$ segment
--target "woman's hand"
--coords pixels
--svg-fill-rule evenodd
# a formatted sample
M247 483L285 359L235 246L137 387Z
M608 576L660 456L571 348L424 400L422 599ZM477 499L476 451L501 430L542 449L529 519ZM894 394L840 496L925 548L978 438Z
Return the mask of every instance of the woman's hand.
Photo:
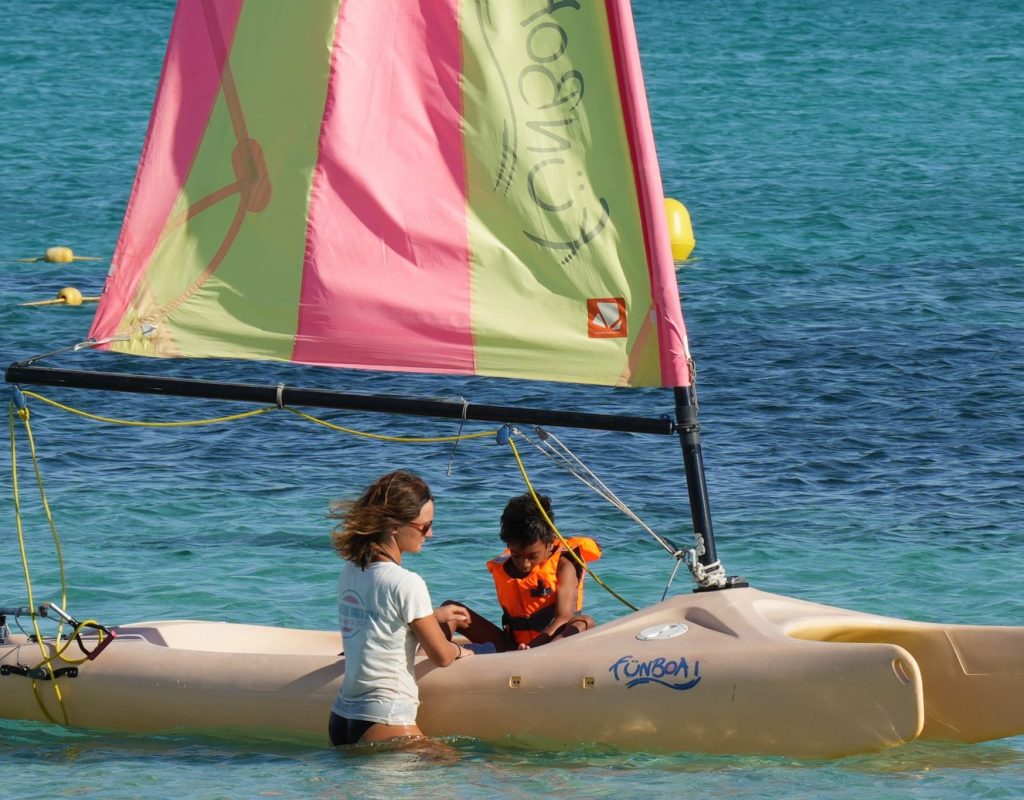
M447 667L456 660L467 655L471 655L471 651L465 650L456 643L449 640L433 614L419 619L413 620L410 624L414 634L430 662L437 667Z
M456 661L457 660L467 657L475 656L476 654L474 650L463 646L455 642L451 642L457 649Z

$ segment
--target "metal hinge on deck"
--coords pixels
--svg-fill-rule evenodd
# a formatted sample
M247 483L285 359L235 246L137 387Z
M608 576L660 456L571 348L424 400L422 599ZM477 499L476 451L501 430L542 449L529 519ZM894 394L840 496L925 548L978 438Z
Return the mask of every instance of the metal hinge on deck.
M0 676L15 675L21 675L36 680L51 680L51 671L43 667L32 668L20 665L9 665L5 664L0 666ZM63 677L74 678L78 677L78 667L63 667L52 670L52 676L54 679Z

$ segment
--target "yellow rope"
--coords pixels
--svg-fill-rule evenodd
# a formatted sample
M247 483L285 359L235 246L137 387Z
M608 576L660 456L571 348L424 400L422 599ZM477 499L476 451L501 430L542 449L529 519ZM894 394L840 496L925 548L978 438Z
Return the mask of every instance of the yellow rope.
M23 391L24 396L39 400L51 406L76 415L95 421L128 426L164 428L195 427L234 421L263 414L277 409L277 405L237 414L205 419L170 422L158 422L127 420L102 416L83 411L63 404L31 391Z
M31 427L29 409L23 405L19 410L11 400L9 417L13 495L17 533L34 633L43 659L34 669L45 668L49 674L64 726L69 724L68 713L53 664L57 659L73 665L84 663L89 656L76 660L68 659L64 655L84 627L91 625L97 628L100 645L105 639L99 626L90 620L77 624L64 644L60 646L63 621L59 624L54 651L48 656L36 613L22 520L17 468L16 416L23 420L42 503L54 542L59 566L61 590L61 608L67 604L66 576L59 536L46 495ZM277 410L278 405L227 416L188 421L158 422L119 419L90 413L61 403L34 392L25 391L22 396L33 398L63 411L95 421L128 426L162 428L196 427L240 420ZM338 425L287 406L280 407L303 419L339 432L376 440L406 443L440 443L495 436L494 430L470 434L438 437L400 437L364 432ZM634 612L636 607L605 584L570 547L541 505L514 442L510 438L509 443L530 493L545 519L562 543L573 560L603 588ZM60 724L45 706L38 681L32 678L32 690L41 712L51 723Z
M603 588L610 594L632 610L636 611L639 609L604 583L569 546L568 542L555 525L553 521L544 509L536 493L511 435L508 440L522 476L529 492L544 519L554 532L572 559Z
M98 633L97 647L99 647L105 639L102 627L94 620L89 620L78 622L71 632L63 645L57 649L41 663L36 668L49 664L58 659L63 662L72 665L79 665L84 663L89 660L88 654L79 659L73 659L65 658L64 654L73 643L84 628L89 627L94 628Z
M279 406L270 406L260 409L227 416L195 420L172 422L160 422L128 420L102 416L71 407L31 391L23 391L24 396L39 400L51 406L75 415L95 421L128 426L165 428L194 427L235 421L278 410ZM497 430L492 430L469 434L433 437L398 437L361 431L341 426L303 412L288 405L281 408L303 419L339 432L371 439L403 443L440 443L496 436Z
M41 501L54 543L59 568L61 600L60 605L63 609L67 604L67 585L65 567L59 535L57 531L51 508L47 498L36 449L34 437L31 427L28 409L24 408L23 422L26 432ZM63 620L58 626L58 639L63 626Z
M76 305L76 303L70 303L63 298L50 299L20 303L19 306L24 307L38 307L54 305ZM85 302L97 302L101 299L100 296L87 296L81 298L78 304Z
M52 665L57 659L71 665L81 664L88 660L88 654L80 659L69 659L64 655L85 627L94 627L98 633L97 647L104 641L103 628L92 619L77 623L61 647L64 620L58 623L53 653L47 655L43 635L38 622L22 522L18 472L15 416L21 419L25 428L42 503L53 538L59 566L62 608L67 605L67 581L60 539L46 494L30 420L30 413L27 407L16 410L12 400L9 414L11 445L12 483L17 535L20 549L33 630L43 658L33 669L45 668L49 674L64 725L69 725L69 720L61 689ZM52 723L60 725L46 707L40 691L39 680L32 678L33 694L42 713Z
M77 660L67 659L64 655L79 633L90 621L78 624L64 644L60 646L64 624L63 619L58 625L54 652L48 655L36 612L31 576L26 549L19 491L15 416L21 419L25 427L42 503L53 538L59 567L61 591L61 607L67 607L66 573L59 536L46 495L31 427L29 409L24 406L17 410L13 399L9 405L12 475L12 484L17 532L33 629L43 659L33 669L45 668L49 674L64 724L68 725L68 717L61 689L52 665L58 659L72 665L83 663L88 657ZM215 418L174 422L155 422L118 419L90 413L65 405L30 390L21 394L36 399L53 407L90 420L128 426L163 428L193 427L239 420L276 410L276 406ZM38 680L32 679L33 693L43 715L52 723L59 724L44 704ZM98 627L99 645L104 639L102 631Z
M29 412L27 408L16 410L13 399L9 405L9 425L11 449L12 483L12 490L15 513L16 528L33 628L43 659L39 666L45 666L50 676L64 725L68 725L68 718L61 690L50 662L53 658L47 655L43 638L35 611L35 603L21 517L21 509L17 470L17 452L15 430L15 416L21 419L28 430L33 459L36 464L37 477L40 475L34 446L31 436L29 422ZM31 683L34 696L42 713L51 723L60 724L49 712L43 701L37 680L33 678ZM49 517L49 508L43 495L43 502ZM61 560L62 587L63 585L63 564Z
M434 437L397 437L360 431L344 427L310 415L288 406L283 406L284 409L304 419L334 430L361 437L385 441L405 443L439 443L496 436L497 430L486 431L470 434L462 434L450 436Z
M19 263L35 263L49 261L52 263L68 263L66 262L54 262L44 256L40 257L22 258L13 259L14 262ZM89 257L74 255L73 254L69 261L102 261L107 259L99 257Z
M66 659L64 655L83 627L96 624L89 621L78 623L63 646L59 646L63 621L59 625L54 653L47 655L35 608L22 523L17 468L15 415L21 419L25 427L42 503L54 541L59 565L61 585L61 605L66 607L66 577L59 537L45 492L27 406L16 410L13 399L10 404L10 423L12 482L17 532L25 577L29 606L32 610L32 624L43 659L34 669L45 668L49 673L65 726L69 722L60 687L52 665L58 659L72 665L84 663L88 657L77 660ZM226 416L177 422L158 422L112 418L80 410L30 391L24 391L23 396L32 398L69 413L95 421L128 426L162 428L196 427L240 420L278 410L278 405ZM287 406L279 407L303 419L339 432L377 440L404 443L439 443L491 437L498 432L493 430L469 434L435 437L400 437L371 433L341 426ZM633 611L637 608L606 585L570 547L541 505L514 442L508 440L530 493L544 517L573 560L604 589ZM52 723L59 724L45 707L37 680L32 679L32 689L42 712ZM103 641L103 632L98 628L99 644Z

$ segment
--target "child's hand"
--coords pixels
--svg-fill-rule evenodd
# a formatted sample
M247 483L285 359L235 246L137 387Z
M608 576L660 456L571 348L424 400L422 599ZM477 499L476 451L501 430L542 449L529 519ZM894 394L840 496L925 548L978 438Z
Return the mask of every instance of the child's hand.
M528 650L530 649L530 645L524 643L520 643L517 647L517 650Z
M469 623L470 619L468 611L461 606L453 604L448 604L435 609L434 616L441 625L447 624L456 630L466 627Z

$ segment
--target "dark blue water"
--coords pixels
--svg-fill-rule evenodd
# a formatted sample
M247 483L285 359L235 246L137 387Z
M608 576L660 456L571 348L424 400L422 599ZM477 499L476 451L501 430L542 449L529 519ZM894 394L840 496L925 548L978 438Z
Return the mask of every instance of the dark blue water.
M1024 10L1017 2L730 3L635 0L635 12L666 190L691 210L698 245L679 277L698 378L708 482L720 553L730 573L745 575L759 588L884 614L936 621L1024 625L1019 573L1024 564L1024 264L1019 241L1024 204ZM437 535L415 564L436 597L457 595L485 608L494 601L483 561L496 552L496 522L502 503L523 486L508 450L488 440L452 446L370 442L319 428L279 412L223 426L171 431L114 427L69 416L33 401L33 428L65 555L74 611L113 624L154 617L220 619L332 629L337 563L326 542L328 500L349 495L378 473L401 464L423 472L439 496ZM23 795L238 797L670 796L708 794L739 798L1019 797L1024 782L1024 740L969 746L916 745L881 755L828 762L624 753L584 747L558 754L456 741L457 763L437 766L411 756L347 757L309 747L99 735L21 723L0 723L0 761ZM0 363L55 349L85 338L90 308L19 308L69 285L95 295L102 284L134 175L172 12L170 2L0 2ZM245 381L344 387L350 390L655 415L673 410L667 394L397 375L356 375L280 365L253 367L206 363L188 372ZM652 528L683 543L688 529L679 444L658 438L568 431L562 437ZM673 565L645 534L573 480L526 452L531 478L552 494L564 529L598 535L606 548L600 576L638 606L660 599ZM243 408L191 401L46 390L46 395L105 416L158 420L204 418ZM11 510L10 468L1 471L0 604L23 603L24 587ZM59 587L48 533L33 501L25 499L35 594L54 599ZM454 434L451 422L333 415L349 427L402 436ZM103 260L63 265L17 262L54 244ZM623 613L617 601L591 586L587 604L599 619ZM83 353L60 359L66 365L119 370L115 357ZM30 499L34 478L22 469L22 492ZM184 375L179 364L142 365Z

